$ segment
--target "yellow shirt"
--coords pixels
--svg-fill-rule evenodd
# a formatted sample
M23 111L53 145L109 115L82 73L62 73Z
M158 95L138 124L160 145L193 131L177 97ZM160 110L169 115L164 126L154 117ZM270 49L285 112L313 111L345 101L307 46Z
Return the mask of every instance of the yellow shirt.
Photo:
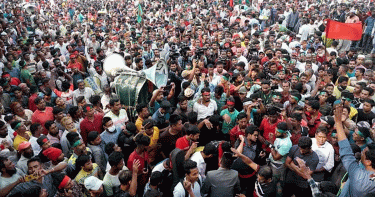
M154 131L152 137L148 136L145 132L144 135L150 138L150 142L149 146L153 146L153 145L157 144L158 138L159 140L160 130L155 126L153 127Z
M335 86L333 91L332 95L336 97L336 99L340 99L341 95L341 91L338 90L337 86ZM352 93L353 93L354 89L355 88L351 86L347 86L346 90L347 90Z
M84 184L84 181L87 177L92 176L97 176L96 173L97 173L99 169L97 164L95 163L93 163L93 170L88 172L87 172L82 169L81 169L77 175L74 180L78 183L80 184Z
M138 117L135 123L137 130L137 132L140 132L142 128L142 125L144 120L142 118Z
M27 139L19 135L17 135L14 139L13 145L16 150L18 150L18 148L19 144L20 144L25 141L29 141ZM32 136L31 132L27 131L26 130L26 135L27 133L30 137Z

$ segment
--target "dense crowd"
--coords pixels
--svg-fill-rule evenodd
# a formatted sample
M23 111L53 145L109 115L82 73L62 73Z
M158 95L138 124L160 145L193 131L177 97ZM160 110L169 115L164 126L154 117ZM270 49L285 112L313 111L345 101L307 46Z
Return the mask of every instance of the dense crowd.
M375 72L375 51L373 47L375 15L374 4L370 1L267 1L189 0L139 1L55 0L30 2L0 0L0 29L0 196L19 197L27 196L70 197L91 196L198 197L202 196L223 197L323 196L362 197L375 195ZM143 72L164 59L168 67L168 84L159 88L150 81L145 82L147 102L137 102L136 106L126 106L113 86L117 76L103 69L105 59L117 54L124 58L124 67ZM345 23L363 23L363 34L360 41L330 39L325 36L326 18ZM130 87L134 84L120 84L124 87Z

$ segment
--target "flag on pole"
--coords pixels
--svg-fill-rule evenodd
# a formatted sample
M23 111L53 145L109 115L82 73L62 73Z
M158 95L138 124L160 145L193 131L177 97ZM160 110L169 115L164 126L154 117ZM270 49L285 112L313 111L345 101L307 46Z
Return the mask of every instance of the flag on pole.
M343 23L328 19L327 20L327 24L325 30L326 34L326 38L334 39L351 40L356 41L361 39L362 35L362 31L363 31L361 22L355 23Z
M229 3L230 7L233 7L234 6L233 1L234 0L230 0L230 5Z
M137 22L140 23L141 23L142 19L143 11L140 3L139 2L138 7Z

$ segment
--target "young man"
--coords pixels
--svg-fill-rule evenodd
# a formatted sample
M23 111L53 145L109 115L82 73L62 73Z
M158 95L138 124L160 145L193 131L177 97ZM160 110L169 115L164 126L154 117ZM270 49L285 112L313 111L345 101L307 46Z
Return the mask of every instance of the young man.
M186 158L190 158L191 154L195 152L194 151L197 146L200 134L200 131L197 126L191 126L187 129L186 134L186 135L177 139L176 144L176 148L181 149L179 150L187 151L185 157Z
M340 105L336 107L334 115L336 126L338 142L339 143L341 159L348 173L349 178L345 185L342 188L340 196L364 196L374 193L375 189L375 182L371 178L375 172L373 165L375 162L375 150L367 147L362 151L361 156L361 162L364 167L360 167L354 156L350 145L343 128L342 117L343 107Z
M161 153L164 158L168 158L169 157L169 153L176 147L176 143L179 138L184 136L183 135L182 131L183 127L182 121L180 116L173 113L170 117L169 126L170 124L169 129L162 133L158 141L161 145Z
M328 131L327 131L326 127L319 126L315 134L315 138L312 138L312 150L317 154L319 158L319 162L314 173L314 180L318 182L323 181L326 174L331 172L331 171L334 166L334 151L333 147L327 140L327 135Z
M184 162L184 166L185 176L183 180L182 180L174 187L173 194L174 197L189 197L187 196L194 197L201 197L202 178L200 177L196 162L195 162L191 160L188 160Z
M375 113L371 111L373 110L372 109L375 104L375 102L373 100L369 99L365 99L363 103L363 107L362 109L358 109L358 116L357 120L358 122L362 121L366 121L367 122L372 123L372 121L375 117Z
M106 172L107 159L105 153L105 144L102 140L100 134L96 131L92 131L88 134L87 138L88 144L88 148L90 148L94 160L99 166L102 174L104 174L104 172Z
M111 108L111 111L107 113L104 117L110 117L113 122L113 124L121 129L125 129L125 126L129 119L127 115L127 113L125 109L122 109L122 106L119 99L118 98L114 98L110 100L109 104Z
M115 125L113 121L110 117L104 117L102 121L103 129L104 129L102 133L100 135L105 144L107 144L111 142L116 144L119 136L122 130L120 127L116 126ZM125 128L126 130L126 125Z
M232 98L234 97L231 97L227 99L227 104L226 102L227 108L228 109L225 109L220 112L220 116L224 119L222 127L223 138L227 140L229 139L229 132L235 125L237 117L239 113L235 108L235 100Z
M303 178L303 174L298 170L297 166L294 162L295 158L299 158L305 161L307 165L313 172L316 168L319 162L319 158L317 154L311 149L312 143L311 138L303 136L299 139L298 146L296 145L291 148L285 162L285 166L290 170L287 173L285 182L286 183L283 189L283 197L289 197L293 195L293 193L296 197L303 196L312 196L312 193L310 189L307 181Z
M197 167L199 171L199 173L203 180L206 178L206 169L207 163L206 165L205 159L207 159L213 157L214 154L217 153L217 149L216 148L212 143L209 143L205 145L203 151L199 151L194 153L191 157L190 160L194 161L197 163Z
M100 175L100 170L99 166L95 163L92 162L91 157L91 156L87 154L83 154L78 157L76 161L76 168L77 170L80 169L74 180L79 184L84 184L86 178L90 177L88 176L92 176L99 177Z
M98 133L102 133L102 122L103 116L99 114L95 114L95 111L92 105L90 104L85 104L87 105L83 106L83 112L85 116L83 120L81 121L80 126L80 133L84 142L87 144L88 142L87 137L89 133L93 131L97 131Z
M49 120L54 120L54 116L52 112L54 108L50 107L46 107L46 103L45 102L41 97L37 97L34 101L37 107L37 109L33 114L31 120L32 118L32 123L38 123L44 127L45 123ZM44 128L43 134L46 135L48 134L48 130Z
M240 182L238 176L238 172L232 169L231 169L234 159L231 153L225 152L220 161L220 166L218 170L213 170L208 172L205 180L203 184L202 191L203 194L207 194L211 197L219 196L224 197L232 197L240 193L241 188L240 187Z
M62 136L63 131L59 129L54 121L48 121L45 123L45 127L48 131L47 137L51 144L60 144L60 140Z
M34 153L30 142L25 141L21 143L18 148L18 151L21 156L17 163L17 167L20 171L21 172L25 175L26 175L28 170L27 163L34 155Z
M309 130L309 136L312 137L315 135L316 130L320 124L320 118L322 115L319 110L320 108L320 106L319 101L315 100L309 100L305 107L306 110L304 115L302 116L308 124Z
M252 125L247 127L245 131L245 135L243 136L241 135L234 145L238 152L248 157L253 161L258 162L265 157L265 152L263 152L260 142L258 141L258 137L260 133L259 129L256 126ZM240 159L236 159L232 165L232 169L237 170L239 174L241 189L246 195L252 194L254 188L255 180L256 182L255 170L245 163Z
M120 186L119 191L116 190L116 197L122 197L135 196L137 191L137 180L138 172L140 167L140 163L139 160L134 160L132 169L134 170L130 171L126 171L124 170L119 173L118 178L119 181L121 185Z
M103 179L103 185L107 196L113 196L115 195L114 190L115 187L119 187L121 184L119 180L119 174L122 169L123 171L124 164L124 160L123 156L121 152L116 152L116 151L109 155L109 157L108 160L111 167L110 169L105 175Z
M103 181L94 176L90 176L84 180L84 185L86 189L89 193L90 197L99 197L104 196L103 193Z
M144 120L148 118L150 114L149 115L149 110L147 105L143 103L141 103L136 106L136 110L138 114L138 117L135 123L135 124L137 128L137 132L140 132L142 128L142 124Z
M212 100L210 97L210 89L208 88L204 88L201 90L202 98L200 99L198 99L198 101L194 103L193 107L193 111L197 113L198 115L198 120L203 119L209 116L212 116L217 110L217 106L216 101Z

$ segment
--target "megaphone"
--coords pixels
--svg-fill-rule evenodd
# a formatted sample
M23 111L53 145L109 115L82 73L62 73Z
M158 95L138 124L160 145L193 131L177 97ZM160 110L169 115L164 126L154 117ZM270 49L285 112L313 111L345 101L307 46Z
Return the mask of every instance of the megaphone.
M37 8L34 4L28 3L24 5L23 8L28 14L32 14L36 12Z
M111 77L115 77L117 75L121 72L127 72L125 71L132 72L136 72L135 70L130 68L126 66L124 58L120 55L116 53L114 53L105 58L105 59L103 63L103 69L106 74Z
M145 73L145 77L159 88L166 86L168 79L168 68L166 63L165 60L161 59L155 64L155 65L143 71Z

